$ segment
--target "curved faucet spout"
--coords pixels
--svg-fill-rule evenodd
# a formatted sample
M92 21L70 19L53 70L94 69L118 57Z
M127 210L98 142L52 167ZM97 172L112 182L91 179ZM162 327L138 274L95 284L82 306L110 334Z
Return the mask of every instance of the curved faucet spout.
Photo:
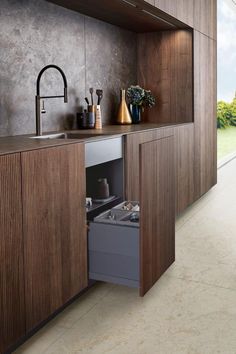
M38 136L42 135L42 125L41 120L40 101L41 99L56 98L64 98L64 102L67 103L68 101L67 84L67 80L65 75L62 69L56 65L52 64L45 66L39 73L36 83L36 135ZM42 75L48 68L53 68L59 71L63 79L64 85L64 95L56 96L40 96L40 83ZM45 113L45 111L41 113Z
M40 96L40 83L42 75L47 69L52 68L53 68L59 71L63 79L64 85L64 102L66 103L68 102L67 91L67 80L65 74L61 68L56 65L52 64L45 66L39 73L36 84L36 95L39 96ZM46 98L45 96L44 98Z

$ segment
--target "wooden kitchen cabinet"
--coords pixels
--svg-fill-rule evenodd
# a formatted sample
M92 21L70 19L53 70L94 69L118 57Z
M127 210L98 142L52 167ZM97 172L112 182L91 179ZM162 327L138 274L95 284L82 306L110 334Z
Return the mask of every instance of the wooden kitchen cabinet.
M20 154L6 155L0 157L0 353L4 353L14 343L22 337L25 333L24 287L23 266L23 246L22 223L21 185L21 175Z
M154 129L149 131L130 134L125 137L125 198L128 200L140 200L140 172L139 163L140 165L139 156L139 149L141 144L155 140L172 135L174 131L173 128L168 128L164 129Z
M216 40L217 34L217 0L196 0L198 1L194 1L194 29L210 37L211 38Z
M205 193L209 191L217 182L217 137L216 114L216 104L217 100L216 85L216 42L208 37L196 31L194 32L194 48L195 56L194 61L195 65L194 72L194 100L195 122L194 126L195 152L195 171L194 173L195 199L199 198Z
M169 136L164 138L140 144L139 149L140 175L140 295L142 296L148 291L175 260L175 172L174 141L173 136Z
M136 181L139 189L139 202L140 206L139 223L129 223L129 216L125 214L128 219L124 219L124 210L118 204L113 210L109 209L90 222L89 227L88 239L89 259L89 273L90 279L104 281L138 288L142 297L149 290L175 260L175 169L174 140L173 136L167 136L162 138L139 144L137 157L138 161L137 167L139 172L139 179ZM115 213L118 218L112 221L106 216ZM119 220L119 215L123 215Z
M128 200L139 200L140 196L139 183L140 174L139 173L139 167L138 152L140 144L165 137L171 134L174 136L175 154L175 190L176 212L176 216L182 212L195 201L195 188L194 184L196 176L195 173L195 161L194 138L194 124L184 124L182 125L177 125L169 128L155 129L151 131L131 134L126 136L125 153L125 174L126 178L125 189L125 195Z
M37 150L22 153L22 185L23 207L24 255L25 281L26 327L28 331L37 326L87 286L87 248L85 204L86 191L85 184L84 144L71 144L58 147Z
M182 212L195 201L195 192L194 179L195 175L194 152L194 127L193 123L188 125L182 125L174 127L175 142L176 176L176 181L175 185L176 191L176 215L178 215Z
M181 21L182 21L192 27L193 27L194 19L193 21L194 15L194 3L196 3L200 1L198 0L197 1L191 0L155 0L155 6L161 10L171 15Z

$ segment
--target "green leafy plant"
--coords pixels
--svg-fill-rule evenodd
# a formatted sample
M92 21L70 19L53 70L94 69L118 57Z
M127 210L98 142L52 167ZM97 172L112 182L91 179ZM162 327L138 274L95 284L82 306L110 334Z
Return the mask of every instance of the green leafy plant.
M223 101L219 101L217 105L217 126L219 129L224 128L225 128L230 125L230 120L232 116L231 113L231 108L230 104Z
M232 102L230 103L225 102L223 101L219 101L217 105L217 128L222 129L220 128L225 128L228 126L236 126L236 93L235 96Z
M127 96L129 104L136 105L144 107L153 107L155 104L156 103L155 98L152 94L150 90L146 90L141 87L137 85L138 86L130 86L127 91Z

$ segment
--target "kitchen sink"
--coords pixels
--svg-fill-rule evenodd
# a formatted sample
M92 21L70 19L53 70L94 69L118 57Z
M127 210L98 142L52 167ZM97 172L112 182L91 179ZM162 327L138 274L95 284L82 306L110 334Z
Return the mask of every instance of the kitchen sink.
M54 133L56 134L51 134L39 136L34 136L29 138L34 139L41 140L50 139L81 139L94 138L99 136L103 136L105 134L96 133L92 134L82 133Z

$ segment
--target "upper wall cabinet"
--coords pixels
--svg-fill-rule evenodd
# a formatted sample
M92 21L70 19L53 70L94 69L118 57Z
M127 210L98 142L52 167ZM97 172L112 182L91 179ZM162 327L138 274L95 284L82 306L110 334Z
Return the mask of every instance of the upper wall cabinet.
M194 21L194 0L155 0L155 6L161 10L162 10L176 18L181 21L182 21L192 27L193 27ZM195 3L199 2L199 0L196 0ZM201 1L200 2L204 2L205 0Z
M216 39L217 35L217 0L198 0L194 2L194 28L198 31L212 38L212 39Z
M138 39L138 84L143 87L151 90L158 99L158 103L153 109L145 111L143 117L146 122L159 123L185 123L193 121L193 64L192 41L192 30L179 30L177 31L167 31L151 33L139 34Z
M101 0L95 5L95 0L46 0L56 4L78 12L98 19L121 27L138 33L143 32L149 32L161 30L167 30L181 28L187 28L189 27L169 14L149 5L154 5L154 0L145 1L143 0Z

